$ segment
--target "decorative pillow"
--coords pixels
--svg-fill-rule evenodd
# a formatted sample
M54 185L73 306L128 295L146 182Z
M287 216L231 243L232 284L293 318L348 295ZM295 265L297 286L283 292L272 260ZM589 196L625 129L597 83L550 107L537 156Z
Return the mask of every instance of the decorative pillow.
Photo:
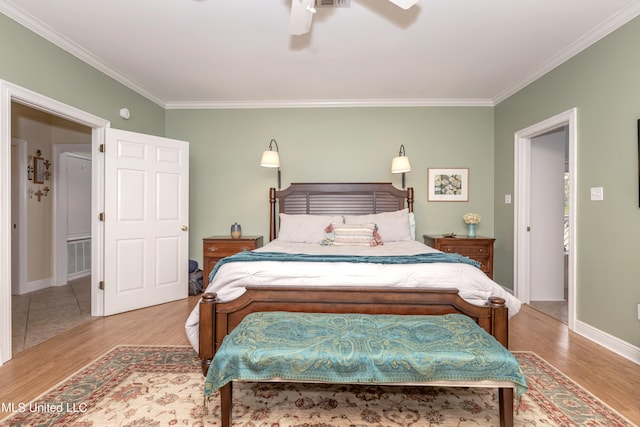
M376 246L377 242L374 238L374 234L376 229L376 225L372 223L364 224L352 224L332 223L331 227L334 234L333 245L338 246Z
M315 215L301 214L295 215L280 213L280 226L278 234L278 239L283 241L295 243L318 243L322 241L325 236L324 230L327 224L332 223L344 223L342 216Z
M365 215L345 215L344 219L346 224L352 224L373 223L377 225L378 231L381 237L385 242L396 241L410 241L415 239L412 236L408 207L407 208L397 211Z

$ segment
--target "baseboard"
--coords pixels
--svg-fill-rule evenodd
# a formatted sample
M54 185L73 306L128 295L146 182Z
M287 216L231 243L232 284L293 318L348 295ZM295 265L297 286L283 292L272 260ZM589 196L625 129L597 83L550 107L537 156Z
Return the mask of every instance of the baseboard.
M508 288L502 285L500 285L504 290L512 295L514 295L514 293L513 289Z
M25 283L26 284L21 285L19 291L19 295L21 295L39 290L47 288L51 286L52 282L51 278L47 278L39 280Z
M635 363L640 365L640 348L634 346L629 343L591 326L583 322L576 320L574 331L579 334L612 351L626 358Z
M82 278L87 277L91 275L91 270L86 270L84 271L72 274L69 274L67 277L67 281L70 281Z

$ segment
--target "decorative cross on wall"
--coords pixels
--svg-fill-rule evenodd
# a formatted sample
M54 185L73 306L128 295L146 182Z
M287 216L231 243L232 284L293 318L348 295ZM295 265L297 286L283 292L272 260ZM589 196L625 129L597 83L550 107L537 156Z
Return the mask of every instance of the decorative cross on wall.
M37 196L37 201L39 202L41 201L41 197L45 195L45 193L44 193L40 190L39 190L33 194L36 196Z
M51 162L48 161L50 160L45 160L44 163L45 167L44 176L45 180L49 180L50 178L50 174L49 167L51 166Z

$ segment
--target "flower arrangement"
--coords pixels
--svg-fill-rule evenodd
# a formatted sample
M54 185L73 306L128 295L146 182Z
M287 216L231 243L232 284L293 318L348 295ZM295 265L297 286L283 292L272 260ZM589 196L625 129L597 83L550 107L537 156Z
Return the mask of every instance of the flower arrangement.
M468 213L464 214L463 219L466 224L476 224L480 223L481 217L479 214L475 213Z

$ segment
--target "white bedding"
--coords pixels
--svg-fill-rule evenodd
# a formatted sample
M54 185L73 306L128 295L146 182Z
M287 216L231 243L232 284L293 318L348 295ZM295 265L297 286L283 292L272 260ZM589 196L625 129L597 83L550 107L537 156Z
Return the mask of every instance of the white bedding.
M206 292L215 292L221 301L230 301L243 294L247 286L275 285L312 286L347 286L400 287L457 288L461 297L472 304L484 305L490 296L505 298L510 318L520 310L520 301L495 282L487 277L480 269L471 265L452 263L397 264L342 263L255 261L252 262L233 262L222 265L211 284L207 287ZM411 255L421 253L438 251L416 241L389 242L381 246L369 247L343 246L322 246L316 243L296 243L284 242L277 239L255 251L318 254L370 255ZM188 317L185 326L187 336L194 349L198 351L198 340L199 306L197 305Z

